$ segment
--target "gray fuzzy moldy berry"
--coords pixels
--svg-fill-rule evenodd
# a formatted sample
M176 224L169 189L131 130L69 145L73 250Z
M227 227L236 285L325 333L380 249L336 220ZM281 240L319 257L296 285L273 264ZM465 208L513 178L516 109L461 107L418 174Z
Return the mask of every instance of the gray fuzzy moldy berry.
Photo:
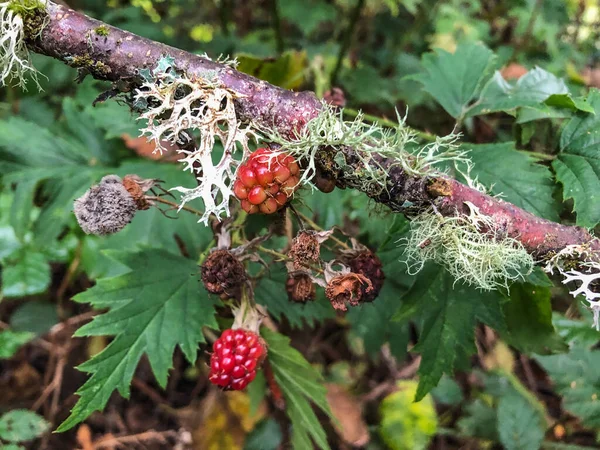
M83 231L88 234L105 235L118 232L131 222L137 210L136 202L123 185L121 178L115 175L109 175L102 178L99 184L91 187L86 193L74 201L74 212Z

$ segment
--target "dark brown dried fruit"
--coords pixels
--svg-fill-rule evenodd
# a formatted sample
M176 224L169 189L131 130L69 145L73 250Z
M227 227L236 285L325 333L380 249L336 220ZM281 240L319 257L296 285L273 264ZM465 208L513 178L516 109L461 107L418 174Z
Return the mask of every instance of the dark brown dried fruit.
M239 288L247 278L245 269L241 262L228 250L214 250L207 258L201 267L201 275L204 285L208 292L219 295L224 294L228 296L235 296Z
M316 296L316 288L309 275L302 273L290 275L286 282L286 289L290 301L299 302L305 302L314 300Z
M373 253L367 250L359 253L346 261L353 272L364 276L370 280L372 284L372 289L368 292L363 288L363 300L369 302L373 301L379 294L383 286L385 279L385 275L382 269L382 264L379 258Z
M301 231L294 239L289 254L290 258L293 260L294 268L299 269L306 267L313 263L317 262L320 256L320 244L319 239L316 233L312 231Z
M356 306L365 301L363 293L369 294L373 290L373 286L370 280L362 274L352 273L337 276L330 280L326 288L325 293L335 310L347 311L346 302L352 306Z

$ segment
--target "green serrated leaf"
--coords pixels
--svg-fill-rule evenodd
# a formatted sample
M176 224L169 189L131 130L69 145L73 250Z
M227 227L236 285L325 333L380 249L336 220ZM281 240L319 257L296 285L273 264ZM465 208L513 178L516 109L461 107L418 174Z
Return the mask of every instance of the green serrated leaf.
M9 330L0 331L0 359L5 359L10 358L16 354L20 347L32 340L35 336L35 334L30 332L21 332Z
M543 418L536 409L532 407L526 399L518 395L507 395L499 400L497 412L497 421L498 433L500 441L507 450L535 450L539 449L543 440L545 432L545 426Z
M21 304L12 314L10 318L10 324L13 330L21 332L29 332L39 336L49 331L52 326L56 325L59 321L56 305L47 301L41 301L33 300Z
M497 419L496 410L489 404L482 399L477 399L466 407L465 413L458 422L458 427L461 431L461 433L466 435L480 438L492 441L498 440L497 429Z
M96 309L109 308L108 312L95 317L93 321L78 330L75 336L93 336L104 335L115 336L114 340L100 353L80 366L79 369L92 375L77 393L80 398L67 419L57 431L66 431L82 421L94 411L103 409L115 388L125 397L129 396L131 378L140 359L145 353L160 385L165 387L169 370L172 366L172 353L178 345L192 365L196 359L198 343L204 342L202 326L216 327L214 316L214 302L200 285L194 261L157 249L150 249L136 253L112 252L111 257L130 268L129 272L110 278L99 279L94 287L76 296L74 301L91 304Z
M51 278L50 267L45 255L42 253L31 251L22 251L17 259L3 266L2 283L0 294L4 297L22 297L37 294L44 293L50 285Z
M304 83L305 71L308 65L307 55L305 51L290 50L283 53L275 59L265 59L246 54L239 54L235 56L238 62L237 70L286 89L297 89Z
M560 138L560 153L552 164L559 182L563 184L563 196L565 200L572 198L574 202L574 210L577 215L576 220L578 225L591 228L600 223L600 153L598 149L600 142L600 91L592 88L587 99L589 105L594 108L595 115L581 112L576 115L565 125Z
M572 347L584 347L589 349L597 344L599 337L598 332L593 326L593 316L591 311L584 307L579 307L582 317L579 319L568 318L557 312L553 312L553 323L559 335Z
M0 439L6 441L14 443L28 441L37 438L47 431L50 425L44 418L33 412L26 410L13 410L3 414L0 418Z
M548 374L553 382L557 393L562 397L564 409L581 419L584 426L594 428L600 426L600 402L597 397L600 390L600 351L591 351L586 348L577 347L572 349L568 354L562 354L546 356L537 356L536 359Z
M509 142L498 144L484 144L480 145L464 144L464 147L470 149L469 156L474 165L471 175L490 189L491 193L497 195L502 194L502 198L540 217L551 220L558 221L558 206L552 196L555 187L550 170L546 167L535 163L533 159L515 149L514 143Z
M311 440L322 450L328 450L329 448L325 432L309 402L315 403L323 411L331 417L331 413L326 398L326 390L323 379L320 375L304 358L299 352L290 346L288 338L265 328L260 331L268 345L269 359L276 380L281 389L286 402L286 412L292 423L292 447L296 450L302 450L313 447Z
M423 54L422 61L424 72L409 77L422 83L426 91L430 93L433 97L449 114L458 119L462 118L467 111L469 103L478 96L484 84L489 77L495 62L495 57L492 51L481 44L473 43L462 43L457 48L454 55L438 48L434 53Z
M547 98L544 102L547 105L552 107L563 108L569 109L575 111L580 111L590 113L595 115L595 111L592 105L587 102L586 98L580 97L573 97L569 94L553 94Z
M568 89L563 80L540 68L536 67L523 76L514 84L507 82L497 71L483 89L479 100L468 110L467 117L501 111L509 112L521 107L530 106L535 106L546 101L552 94L568 94Z
M321 0L308 0L303 2L285 1L278 2L281 16L283 19L295 25L307 36L317 29L320 23L328 21L332 21L336 19L336 9L333 5Z
M417 382L408 380L397 382L398 391L386 397L382 402L379 409L381 419L379 427L379 432L388 447L392 450L419 450L427 448L432 437L436 432L438 424L438 418L432 398L428 395L418 402L414 402L415 394L417 390Z
M246 438L244 446L244 450L275 450L279 449L283 438L279 424L272 418L261 421Z
M538 105L519 108L517 112L517 117L516 124L527 124L534 121L546 119L559 119L570 118L573 114L572 110L551 107L545 104L540 104Z
M555 351L566 351L566 345L556 333L552 321L551 289L524 283L518 283L511 286L508 301L504 303L503 308L508 328L508 342L523 352L545 354Z
M416 317L421 326L421 332L418 343L413 350L421 353L422 359L419 369L419 385L416 396L417 401L423 398L438 382L444 373L451 374L455 367L467 365L469 356L475 352L474 329L477 321L481 321L502 332L506 330L501 304L502 298L498 292L482 292L466 285L454 284L454 279L443 268L429 263L419 274L415 283L403 299L403 306L395 316L395 320L406 320Z

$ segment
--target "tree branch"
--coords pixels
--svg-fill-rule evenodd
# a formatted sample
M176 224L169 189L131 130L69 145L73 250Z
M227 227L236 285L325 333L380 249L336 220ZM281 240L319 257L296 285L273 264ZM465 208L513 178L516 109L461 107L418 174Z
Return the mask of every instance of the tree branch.
M267 129L275 129L284 136L291 138L309 121L320 113L322 104L312 92L292 92L239 72L230 67L104 24L61 5L48 2L49 21L38 38L27 42L32 50L58 59L69 65L88 72L96 78L116 82L121 88L132 89L140 84L139 70L155 68L161 57L168 56L174 58L176 68L187 74L189 78L211 77L236 95L235 108L239 119ZM600 242L583 228L563 225L539 218L511 204L484 194L447 177L425 177L409 176L402 168L381 157L378 163L388 168L389 176L386 189L379 194L367 193L375 200L386 205L396 212L405 212L405 205L410 205L411 211L428 208L433 202L442 214L469 213L465 202L470 202L505 228L508 235L521 241L527 250L539 260L568 246L586 244L596 260L600 260ZM346 172L335 173L338 187L361 189L359 175ZM324 167L332 167L333 156L325 150L319 154L320 164ZM347 163L359 167L358 157L351 148L346 148L345 155Z

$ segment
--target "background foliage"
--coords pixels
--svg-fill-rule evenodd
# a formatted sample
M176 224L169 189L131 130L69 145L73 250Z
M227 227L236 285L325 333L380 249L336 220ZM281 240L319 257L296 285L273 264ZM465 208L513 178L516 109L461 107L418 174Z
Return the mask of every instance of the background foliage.
M0 447L5 448L97 448L112 439L135 448L225 448L270 449L293 447L393 449L444 448L573 449L598 447L600 353L589 313L539 270L507 291L483 292L458 284L441 268L430 264L416 276L407 273L398 241L409 231L406 220L370 203L365 196L352 191L300 192L297 208L325 229L336 225L374 250L382 261L387 280L377 301L336 315L321 293L316 302L305 305L288 303L283 266L267 253L261 254L272 270L251 262L250 271L259 277L255 299L268 309L280 333L265 331L273 373L282 393L276 396L272 381L260 375L245 393L222 394L209 386L205 339L231 324L219 300L208 295L197 279L197 265L215 244L212 233L184 211L171 221L154 209L140 213L124 231L105 239L82 234L72 213L72 200L107 173L163 179L166 187L189 184L189 179L172 160L155 161L150 146L137 138L139 125L124 105L111 101L92 107L93 100L110 86L87 78L75 84L76 71L48 58L34 56L35 66L48 77L42 92L2 89L0 112L0 393ZM213 1L71 0L69 5L111 24L192 52L236 55L241 70L288 89L309 89L330 99L332 86L343 89L348 119L361 110L384 125L408 108L408 122L425 141L458 129L474 163L473 175L493 193L543 218L594 229L600 221L600 91L599 6L596 0L447 0L217 0ZM269 220L253 217L244 224L249 238L265 231ZM282 236L268 243L271 249L284 249L288 240ZM63 434L48 433L60 426Z

